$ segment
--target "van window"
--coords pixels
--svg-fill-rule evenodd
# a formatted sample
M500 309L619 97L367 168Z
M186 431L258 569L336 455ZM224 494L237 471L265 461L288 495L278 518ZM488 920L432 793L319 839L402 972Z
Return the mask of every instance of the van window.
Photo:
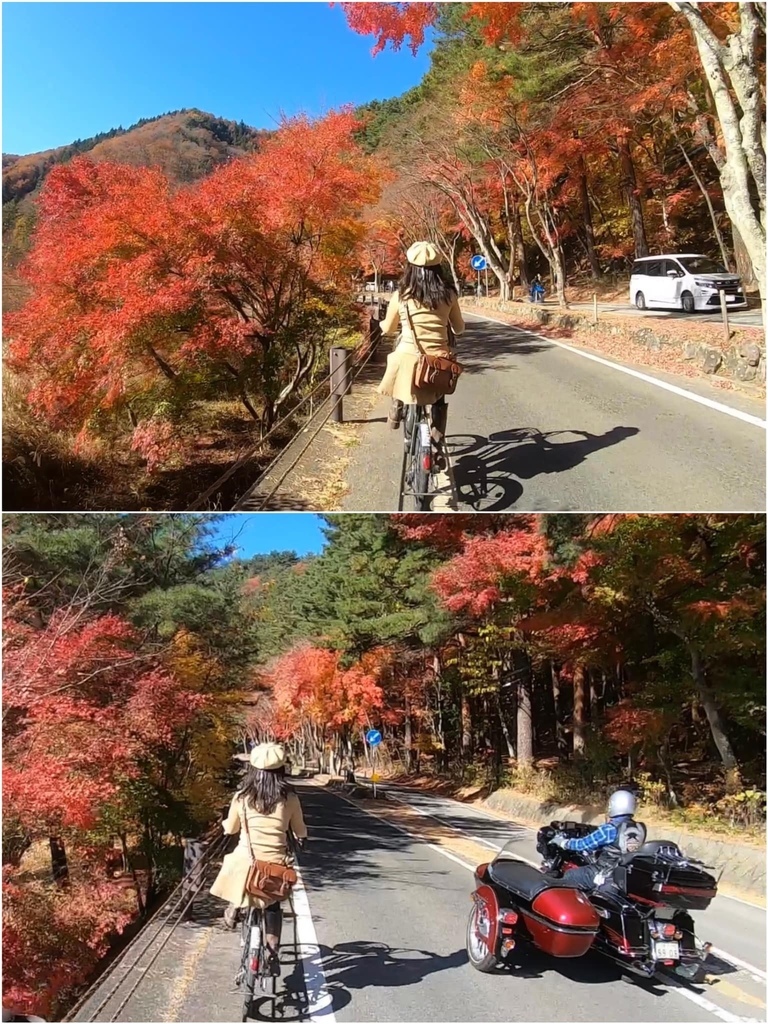
M642 276L658 276L658 261L642 260L643 261L638 261L634 264L632 273Z
M723 266L715 261L703 256L683 257L680 261L689 273L723 274L727 272Z

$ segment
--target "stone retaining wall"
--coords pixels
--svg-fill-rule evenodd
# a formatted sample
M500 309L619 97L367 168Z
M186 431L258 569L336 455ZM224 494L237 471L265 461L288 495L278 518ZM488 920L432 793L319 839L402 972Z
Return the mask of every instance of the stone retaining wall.
M595 347L599 347L599 337L622 337L651 351L668 350L682 360L698 367L703 372L745 382L765 383L766 378L765 350L762 332L731 325L730 341L726 344L720 324L696 322L695 317L670 323L666 331L663 326L635 326L619 314L600 312L597 325L593 323L591 312L565 311L525 303L490 299L462 300L462 305L488 311L502 312L533 326L546 326L578 331L583 335L594 337ZM690 339L690 328L696 326L696 340Z
M648 825L650 838L669 838L692 858L698 859L722 872L723 886L741 890L746 894L764 897L766 888L766 850L758 846L706 837L672 825ZM535 826L553 820L568 820L597 825L604 820L604 807L590 806L558 806L506 789L495 790L483 803L486 807L512 819Z

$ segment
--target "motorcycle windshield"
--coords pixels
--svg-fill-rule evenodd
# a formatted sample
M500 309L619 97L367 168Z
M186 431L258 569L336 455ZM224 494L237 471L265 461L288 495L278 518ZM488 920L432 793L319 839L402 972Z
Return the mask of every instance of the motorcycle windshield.
M520 840L512 840L507 842L497 854L493 861L508 860L526 860L520 849Z

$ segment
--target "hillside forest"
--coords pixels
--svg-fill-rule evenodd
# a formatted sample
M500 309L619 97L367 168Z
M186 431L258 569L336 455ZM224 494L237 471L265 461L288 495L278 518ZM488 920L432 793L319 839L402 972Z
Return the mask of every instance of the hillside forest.
M213 515L11 515L4 520L3 903L4 1001L56 1019L123 936L139 926L179 875L182 837L201 835L216 822L238 777L233 756L249 740L279 739L287 744L294 763L335 773L366 770L363 730L374 725L383 732L382 761L396 775L428 774L445 783L512 788L552 802L599 803L615 784L632 782L641 789L643 813L692 828L763 841L765 805L765 518L757 515L345 515L325 517L326 544L321 555L301 558L291 551L241 558Z
M497 295L520 297L535 273L544 275L562 305L572 288L622 280L635 257L658 251L699 251L711 255L760 288L765 278L764 6L757 3L343 3L350 29L374 38L374 49L431 44L430 68L420 84L403 95L314 119L298 116L267 133L188 109L48 152L4 159L4 234L6 367L5 428L6 489L14 508L185 508L245 443L263 437L292 411L325 374L330 343L359 345L362 320L358 297L363 279L398 273L406 246L419 237L435 240L458 286L468 278L471 253L485 254Z

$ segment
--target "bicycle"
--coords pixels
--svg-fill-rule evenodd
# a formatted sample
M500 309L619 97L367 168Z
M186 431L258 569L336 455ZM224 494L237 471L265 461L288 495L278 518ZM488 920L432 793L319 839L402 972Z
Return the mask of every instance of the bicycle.
M236 984L243 987L244 997L242 1021L249 1021L257 983L264 994L264 998L275 999L276 993L276 974L269 969L270 956L265 939L265 928L264 909L251 906L243 921L241 942L242 952L240 968L235 979Z

